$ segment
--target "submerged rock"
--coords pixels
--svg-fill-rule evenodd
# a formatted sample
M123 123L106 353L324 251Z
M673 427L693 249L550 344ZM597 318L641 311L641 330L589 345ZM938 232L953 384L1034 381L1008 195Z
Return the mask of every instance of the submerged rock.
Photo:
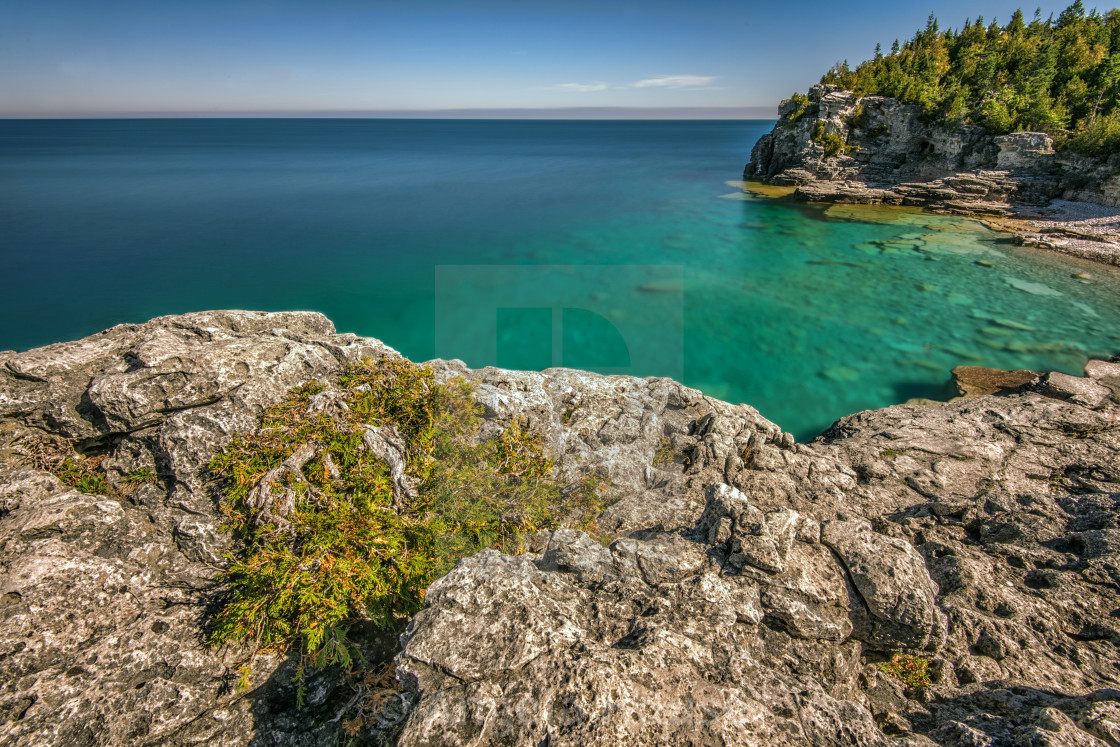
M1011 371L974 366L959 366L951 370L953 380L961 397L973 397L1014 391L1025 385L1035 382L1043 375L1039 372L1021 369Z
M359 736L399 733L400 744L756 744L761 745L1110 744L1120 721L1120 632L1112 613L1120 607L1120 362L1092 361L1084 378L1050 374L1017 389L943 404L903 405L848 416L809 444L798 444L748 406L724 403L675 382L554 369L540 373L468 368L458 361L434 361L438 377L463 376L473 382L488 438L516 420L544 437L562 475L572 479L593 472L609 480L611 505L594 535L562 528L539 538L533 553L513 558L490 550L465 559L429 589L423 610L409 622L400 643L355 626L370 661L396 659L401 690ZM246 651L208 648L202 631L231 539L223 531L205 465L235 434L253 428L261 409L313 378L333 388L346 361L397 354L376 340L337 334L321 315L212 312L159 319L0 359L0 741L33 744L334 744L341 728L335 718L356 693L336 670L309 676L303 710L296 707L295 661L264 657L254 664L248 691L233 687ZM118 497L83 494L36 467L25 446L58 435L101 458ZM882 674L878 665L903 653L924 663L923 678L906 684Z

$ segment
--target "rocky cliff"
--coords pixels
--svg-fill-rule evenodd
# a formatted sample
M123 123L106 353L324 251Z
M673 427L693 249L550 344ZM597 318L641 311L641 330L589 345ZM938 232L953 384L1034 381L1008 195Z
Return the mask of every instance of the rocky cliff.
M910 205L974 215L1003 215L1014 205L1044 206L1054 199L1084 201L1113 207L1120 206L1120 157L1101 159L1054 151L1052 139L1043 133L1022 132L995 136L976 126L949 127L923 117L919 109L882 96L858 96L830 84L811 87L807 98L782 101L774 130L760 139L753 150L744 178L798 187L798 195L804 199L840 202ZM840 150L825 148L828 135L839 137Z
M399 688L358 736L399 733L400 744L1118 745L1120 737L1120 362L1091 361L1083 378L1050 373L995 395L942 404L901 406L846 417L810 444L799 444L748 406L720 402L670 380L602 376L576 371L514 372L436 361L438 376L469 378L484 409L484 438L520 419L545 438L563 473L607 476L614 501L599 520L600 538L564 528L538 537L536 552L514 557L487 551L466 559L429 589L424 608L403 630L400 649L371 630L366 643L371 662L395 653ZM331 745L340 739L338 715L363 689L333 670L312 677L303 709L296 708L290 661L259 659L246 691L234 687L240 651L208 649L202 630L220 589L212 583L232 540L222 532L205 464L236 433L252 429L262 408L311 378L333 385L346 362L397 354L376 340L337 334L327 318L309 313L209 312L123 325L82 340L0 358L0 742L14 744ZM99 457L116 489L111 497L81 493L40 468L35 449L54 444Z

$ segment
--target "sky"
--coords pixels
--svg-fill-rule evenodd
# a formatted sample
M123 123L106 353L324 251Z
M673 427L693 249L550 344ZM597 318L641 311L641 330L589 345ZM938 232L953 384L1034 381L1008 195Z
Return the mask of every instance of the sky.
M910 37L933 11L943 26L960 27L966 18L1006 21L1019 3L996 0L930 0L922 4L884 0L871 2L715 0L413 0L402 2L367 0L0 0L0 117L297 115L301 116L616 116L772 118L780 100L813 84L835 62L846 59L854 64L872 55L876 44ZM1040 4L1043 17L1060 12L1069 2Z

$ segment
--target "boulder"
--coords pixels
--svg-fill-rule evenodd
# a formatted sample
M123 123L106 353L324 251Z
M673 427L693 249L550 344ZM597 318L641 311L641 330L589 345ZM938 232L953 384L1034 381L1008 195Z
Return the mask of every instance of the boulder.
M1100 407L1110 398L1112 391L1107 387L1090 379L1072 376L1059 372L1051 372L1044 375L1037 385L1037 391L1047 395L1063 399L1092 408Z
M821 541L834 551L846 570L857 597L852 602L851 612L855 618L856 636L870 646L890 651L902 649L923 650L932 640L939 641L945 636L939 628L944 624L936 604L937 588L929 575L923 558L909 542L875 533L867 521L829 521L822 526Z
M1038 372L1021 369L1011 371L974 366L957 366L951 372L960 397L971 397L1008 392L1037 381L1042 374Z

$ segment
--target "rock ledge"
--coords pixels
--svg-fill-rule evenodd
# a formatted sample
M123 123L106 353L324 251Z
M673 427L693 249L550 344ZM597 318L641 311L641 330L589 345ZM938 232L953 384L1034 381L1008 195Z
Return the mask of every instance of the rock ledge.
M1116 745L1120 730L1120 361L1090 361L1083 378L1047 373L997 395L853 414L809 444L799 444L748 406L720 402L670 380L603 376L561 368L539 373L467 368L457 361L434 361L439 377L467 376L485 410L485 436L519 418L545 437L563 473L608 476L615 501L600 520L601 538L565 528L541 535L533 553L511 558L489 550L464 560L429 589L424 609L406 626L396 662L402 690L363 735L400 728L400 744ZM204 465L235 433L252 428L261 409L312 377L332 385L347 361L398 355L377 340L338 333L321 314L226 311L165 317L0 359L0 743L59 745L333 745L341 728L332 719L354 694L338 672L322 672L308 681L305 710L295 709L292 661L260 660L246 692L233 688L240 652L206 648L201 628L229 539L222 531ZM103 457L113 483L144 467L159 477L114 498L82 494L20 460L19 438L60 435ZM898 653L928 661L928 685L908 687L878 667ZM391 657L396 643L369 631L366 649L372 659Z

